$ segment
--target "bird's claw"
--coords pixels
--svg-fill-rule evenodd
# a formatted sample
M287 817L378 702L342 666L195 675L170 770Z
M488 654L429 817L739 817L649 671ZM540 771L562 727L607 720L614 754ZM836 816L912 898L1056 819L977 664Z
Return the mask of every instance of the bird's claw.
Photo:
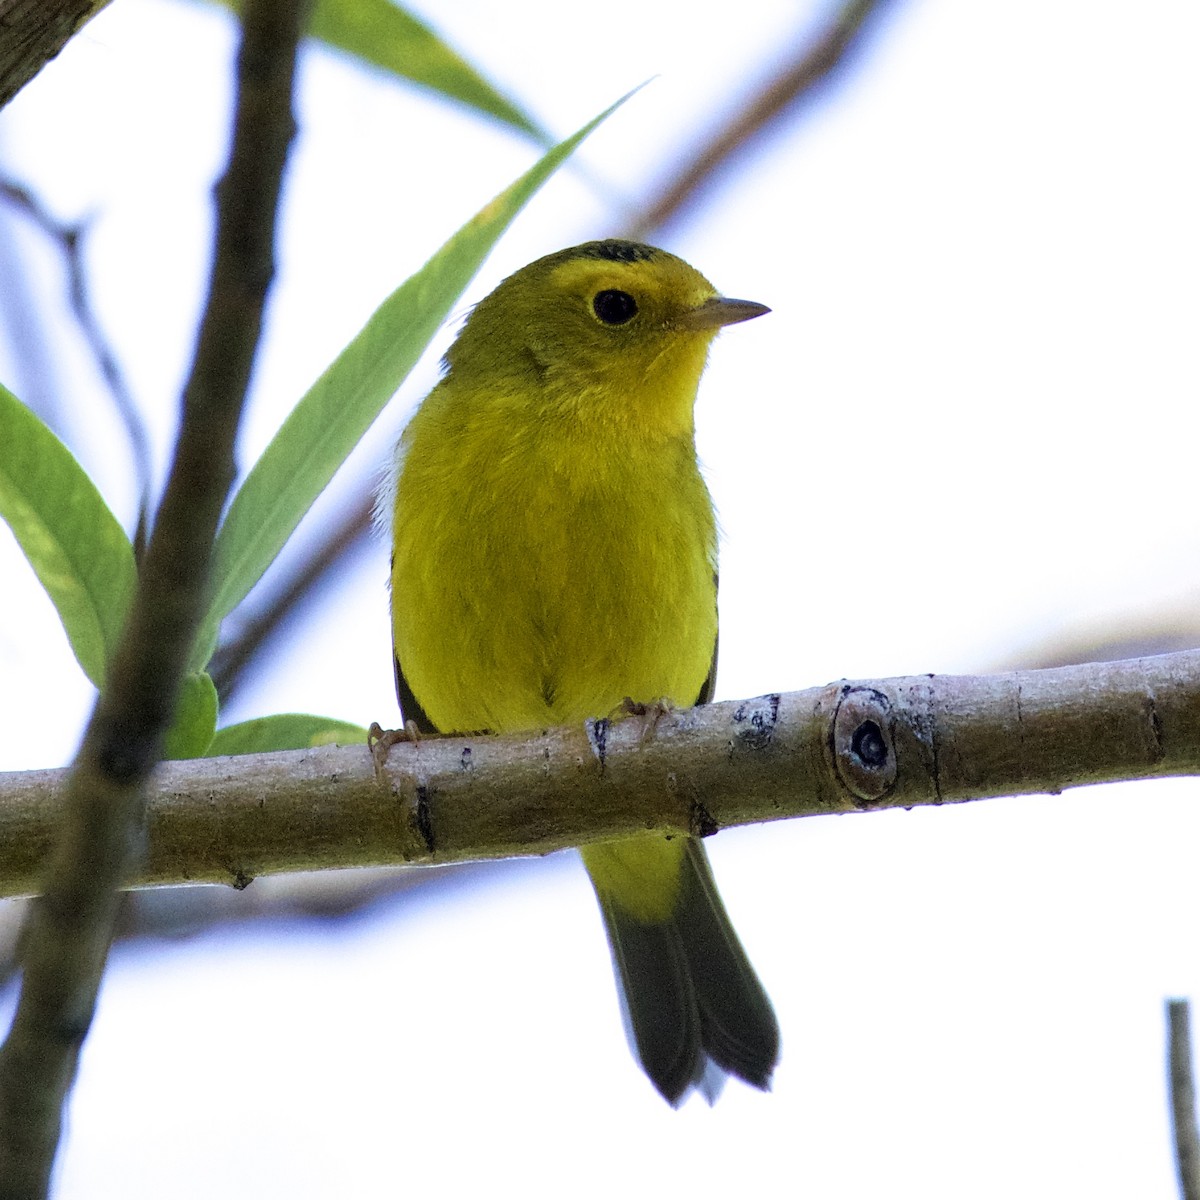
M384 780L384 768L389 754L393 746L403 741L418 745L422 737L415 721L408 720L400 729L385 729L376 721L369 726L367 744L373 760L377 780L382 784Z
M672 714L676 707L669 698L663 697L651 703L638 702L626 696L616 711L622 716L635 716L643 719L640 741L645 742L655 735L659 723L663 717Z

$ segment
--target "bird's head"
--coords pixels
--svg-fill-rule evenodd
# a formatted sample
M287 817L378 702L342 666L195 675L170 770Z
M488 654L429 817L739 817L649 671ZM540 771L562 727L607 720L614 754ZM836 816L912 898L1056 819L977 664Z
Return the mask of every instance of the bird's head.
M712 338L719 328L769 312L765 305L721 297L707 279L681 259L663 250L630 241L607 240L588 243L547 256L511 275L476 306L446 359L448 372L464 385L482 385L492 380L554 416L621 425L671 437L690 431L696 390Z

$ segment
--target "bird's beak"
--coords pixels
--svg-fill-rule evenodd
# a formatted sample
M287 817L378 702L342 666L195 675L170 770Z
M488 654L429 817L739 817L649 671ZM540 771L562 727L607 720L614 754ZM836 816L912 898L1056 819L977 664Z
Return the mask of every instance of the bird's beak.
M722 297L709 298L702 304L682 314L678 319L678 323L683 329L699 331L714 329L755 318L771 311L767 306L756 302Z

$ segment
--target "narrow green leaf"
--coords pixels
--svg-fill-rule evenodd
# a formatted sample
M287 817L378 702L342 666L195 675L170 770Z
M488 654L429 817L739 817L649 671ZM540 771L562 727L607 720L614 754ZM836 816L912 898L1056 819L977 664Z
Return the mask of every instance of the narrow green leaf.
M166 736L164 758L168 760L192 759L204 756L213 740L219 705L216 687L209 675L203 672L185 675L177 705L174 721Z
M623 102L625 97L544 156L534 167L482 209L419 270L386 299L355 338L298 403L243 482L228 511L214 550L213 597L198 641L194 666L204 665L211 654L219 624L255 584L325 486L410 371L488 253L523 206L586 137Z
M309 28L311 35L362 60L516 128L547 147L553 140L535 121L485 79L418 18L391 0L317 0Z
M419 18L392 0L316 0L309 25L309 35L340 51L510 126L547 147L553 139L523 110L488 81ZM241 0L215 0L235 12L240 12Z
M0 516L10 525L22 549L57 610L75 656L90 681L102 688L108 663L121 632L136 585L136 569L130 541L91 480L67 448L32 411L0 385Z
M368 732L361 726L329 718L305 714L278 714L227 726L217 731L208 749L209 756L237 755L309 748L337 743L366 745Z

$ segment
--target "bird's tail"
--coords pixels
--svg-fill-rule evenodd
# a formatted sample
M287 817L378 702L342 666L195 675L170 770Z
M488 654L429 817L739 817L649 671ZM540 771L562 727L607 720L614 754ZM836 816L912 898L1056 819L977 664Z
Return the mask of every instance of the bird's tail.
M725 1071L759 1088L768 1089L779 1050L779 1032L772 1006L740 944L719 897L703 845L696 838L671 839L650 836L583 848L583 854L604 916L628 1030L643 1067L660 1093L674 1106L696 1085L713 1100Z

